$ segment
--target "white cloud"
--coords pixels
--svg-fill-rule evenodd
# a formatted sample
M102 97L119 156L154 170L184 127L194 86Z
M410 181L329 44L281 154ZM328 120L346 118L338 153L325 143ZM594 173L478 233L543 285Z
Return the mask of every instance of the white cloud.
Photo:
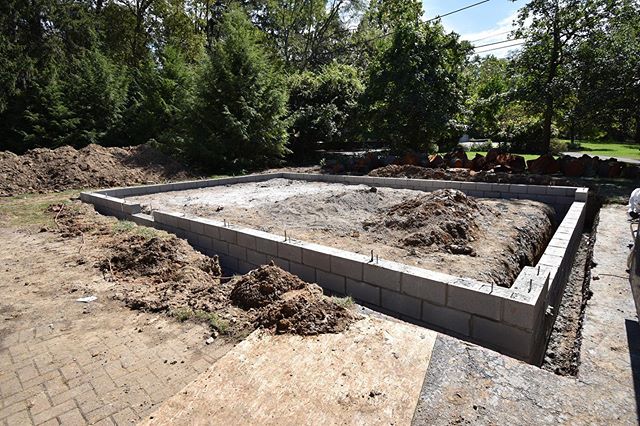
M473 33L461 34L461 39L470 41L473 44L478 46L505 41L511 38L510 32L518 27L514 22L517 18L517 12L513 12L512 14L497 23L493 28ZM493 55L499 57L506 57L510 51L519 49L519 46L503 47L499 44L477 49L482 52L478 54L481 56ZM506 42L503 45L508 46L518 42L512 41ZM484 49L486 52L482 53Z

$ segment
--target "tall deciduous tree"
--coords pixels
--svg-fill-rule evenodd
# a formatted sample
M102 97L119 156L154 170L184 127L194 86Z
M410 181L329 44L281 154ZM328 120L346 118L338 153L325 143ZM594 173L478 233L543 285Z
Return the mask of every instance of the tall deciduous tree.
M427 149L444 138L450 136L463 105L465 87L462 74L470 46L465 42L460 42L456 33L446 34L439 23L431 24L409 20L405 23L395 28L391 36L390 44L382 50L369 69L368 84L365 95L369 108L371 128L374 138L386 141L395 148Z
M567 94L567 65L572 59L572 47L581 39L587 36L590 29L606 14L607 0L532 0L520 9L518 18L519 28L515 33L515 37L525 39L524 47L515 60L520 73L520 80L523 84L520 88L522 97L530 102L531 110L542 113L542 120L538 144L540 152L549 152L552 135L552 126L559 100Z

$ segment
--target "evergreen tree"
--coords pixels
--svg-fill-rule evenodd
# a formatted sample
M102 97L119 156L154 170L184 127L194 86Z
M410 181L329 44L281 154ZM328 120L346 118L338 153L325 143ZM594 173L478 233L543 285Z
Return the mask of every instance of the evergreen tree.
M287 124L285 119L287 98L283 78L275 64L275 59L266 52L262 33L255 28L241 9L232 6L225 14L221 23L221 37L213 44L211 54L200 79L193 116L193 138L191 142L192 155L210 169L245 169L272 164L286 153Z

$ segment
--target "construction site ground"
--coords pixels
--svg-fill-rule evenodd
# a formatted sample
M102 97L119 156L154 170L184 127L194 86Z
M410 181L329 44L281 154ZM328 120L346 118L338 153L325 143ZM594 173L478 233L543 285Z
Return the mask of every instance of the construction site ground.
M321 413L326 423L357 423L359 419L381 424L638 424L637 392L640 332L625 269L631 236L624 206L608 205L601 210L590 287L593 294L586 307L577 377L564 377L456 339L360 309L365 315L342 333L317 336L274 335L260 329L246 336L212 336L211 327L159 313L147 313L131 310L114 298L114 282L92 261L79 261L81 252L86 259L104 258L103 248L88 234L63 239L46 207L74 196L74 192L3 198L0 205L0 287L2 291L0 334L0 421L4 424L63 424L200 423L229 424L238 419L240 407L254 407L244 412L243 423L301 423L302 413ZM94 295L98 299L84 304L76 299Z
M531 265L540 257L552 235L555 218L553 209L543 203L527 200L474 199L457 190L441 190L430 193L407 189L376 188L360 185L299 181L279 178L262 182L246 183L183 191L175 191L128 198L127 200L141 203L144 209L182 212L280 235L286 233L291 238L367 255L372 251L380 258L509 287L524 265Z

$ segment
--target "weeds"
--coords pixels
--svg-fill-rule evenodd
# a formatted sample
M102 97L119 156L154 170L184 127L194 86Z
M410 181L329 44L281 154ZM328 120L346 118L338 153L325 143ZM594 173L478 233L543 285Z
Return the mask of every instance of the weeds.
M351 309L355 304L354 299L353 301L352 297L348 296L349 297L331 297L332 302L339 306L344 308L347 309Z
M139 226L133 222L124 220L119 220L112 225L112 231L114 234L129 233L141 236L147 239L159 236L161 234L153 228L148 227L144 226Z
M215 313L198 310L194 311L188 308L180 308L171 312L171 316L182 322L186 321L190 319L208 323L213 328L222 334L226 333L229 327L229 323L221 318Z

